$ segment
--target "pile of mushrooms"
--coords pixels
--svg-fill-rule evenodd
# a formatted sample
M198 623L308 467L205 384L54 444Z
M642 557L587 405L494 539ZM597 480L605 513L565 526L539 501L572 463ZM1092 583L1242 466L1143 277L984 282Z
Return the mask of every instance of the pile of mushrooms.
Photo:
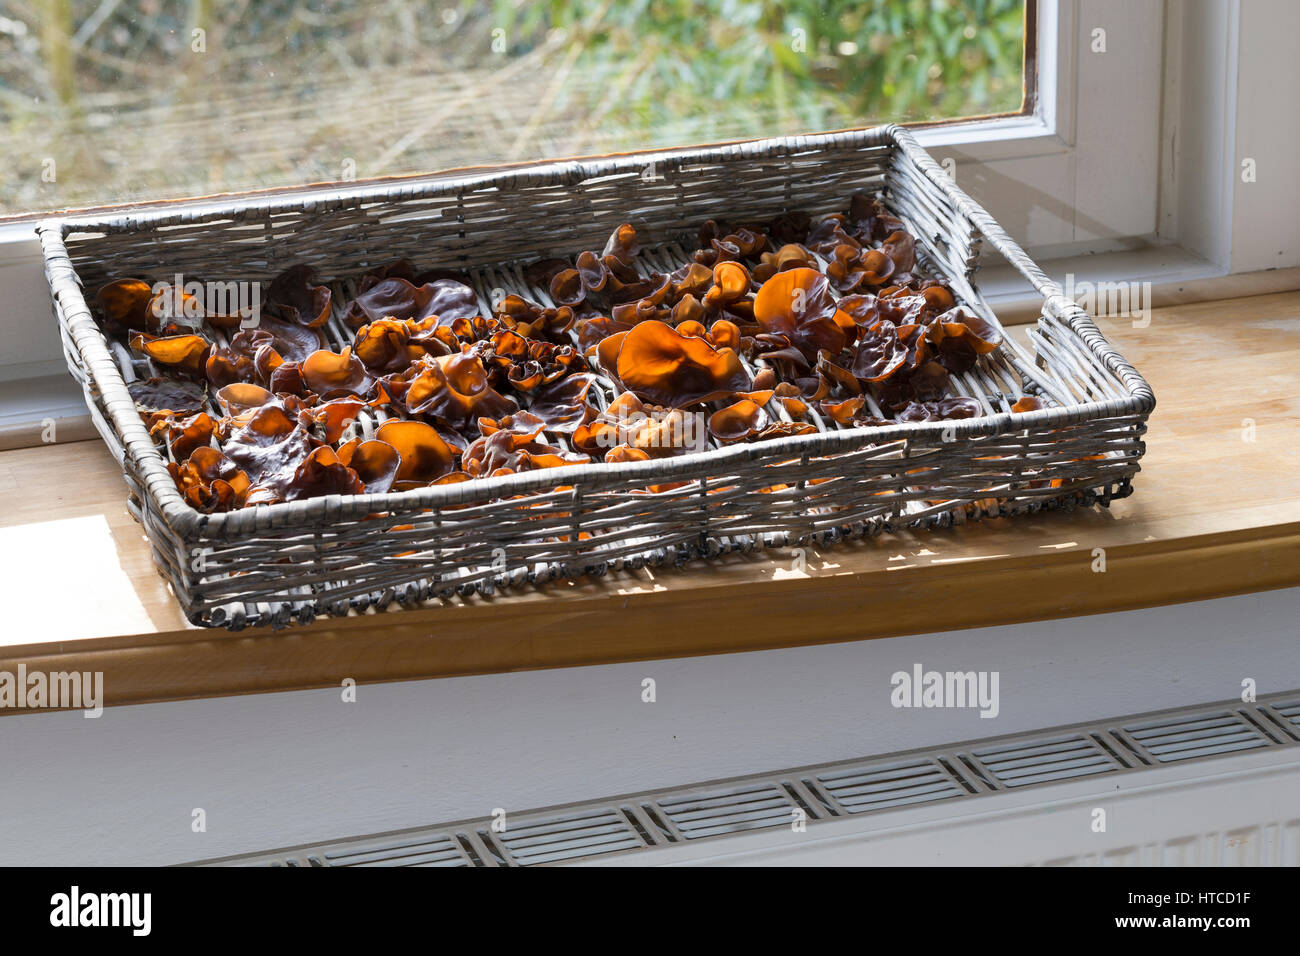
M306 265L295 265L270 282L259 316L209 314L177 290L131 277L107 284L96 297L105 330L148 359L155 375L128 385L150 433L170 454L169 469L187 503L208 513L329 494L395 491L565 465L638 461L695 453L717 446L813 432L822 427L875 427L890 423L967 418L981 414L978 402L952 393L950 374L966 371L1002 343L999 329L957 302L949 286L918 274L914 239L878 201L857 195L846 212L814 219L795 212L760 225L705 222L690 260L668 274L645 266L632 224L619 225L601 250L533 263L524 272L531 285L549 290L551 305L508 294L486 315L463 275L417 272L405 259L362 275L354 298L338 311L353 338L335 353L321 332L336 309L332 293ZM384 421L366 437L350 426L365 412Z

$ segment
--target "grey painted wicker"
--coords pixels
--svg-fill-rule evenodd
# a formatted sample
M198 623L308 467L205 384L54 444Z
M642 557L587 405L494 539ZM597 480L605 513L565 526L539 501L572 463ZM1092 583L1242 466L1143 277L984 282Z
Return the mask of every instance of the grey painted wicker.
M1130 492L1154 395L1145 381L1106 341L1090 320L901 128L894 127L343 188L328 195L263 197L100 220L46 221L38 227L65 353L101 434L122 464L132 509L146 528L157 562L191 621L205 625L285 624L314 617L573 575L807 541L817 542L1049 507L1107 502ZM325 497L206 516L184 504L124 385L149 369L101 334L82 291L123 275L264 281L294 262L310 262L324 277L338 277L335 301L346 301L353 277L370 267L408 256L419 266L468 270L483 298L513 290L550 304L544 290L527 287L519 263L600 246L618 222L635 222L648 268L668 269L684 261L683 241L704 219L761 220L787 210L827 212L842 208L854 192L878 193L916 235L923 270L947 280L962 303L997 322L972 280L987 245L1006 257L1043 295L1042 317L1023 345L1007 334L1005 344L953 382L960 392L980 400L985 416L959 421L842 429L818 420L819 432L668 459L545 470L389 494ZM1010 405L1027 392L1043 398L1046 408L1013 415ZM337 314L328 327L335 349L350 337ZM367 434L377 423L365 417L355 427ZM674 487L651 495L647 485Z

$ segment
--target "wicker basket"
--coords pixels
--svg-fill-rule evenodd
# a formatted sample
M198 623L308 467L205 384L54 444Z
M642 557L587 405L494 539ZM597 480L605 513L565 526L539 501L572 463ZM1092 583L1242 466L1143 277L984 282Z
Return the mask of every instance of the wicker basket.
M233 628L295 621L569 576L801 542L820 544L907 527L935 527L974 517L1108 501L1129 494L1154 396L1149 386L991 218L962 192L904 129L892 127L344 188L325 196L272 196L95 221L46 221L39 226L53 301L70 369L83 387L93 420L125 471L131 509L145 526L156 561L192 622ZM1013 263L1043 295L1042 315L1023 346L1012 337L968 373L952 376L955 389L978 400L987 414L968 420L843 429L820 422L820 432L653 461L550 469L388 494L325 497L206 515L184 504L124 385L143 370L121 347L105 341L82 292L115 278L179 273L225 280L267 280L292 263L309 262L325 277L342 277L334 299L344 303L364 269L406 256L423 266L466 270L487 305L494 290L518 292L549 305L545 291L526 286L520 262L600 246L616 223L635 222L648 266L666 270L684 262L682 242L704 219L755 220L790 210L834 212L855 192L878 193L916 236L921 271L947 280L961 303L997 323L972 281L987 243ZM1023 414L1009 411L1020 394L1037 394L1047 407ZM351 336L337 314L328 327L334 349Z

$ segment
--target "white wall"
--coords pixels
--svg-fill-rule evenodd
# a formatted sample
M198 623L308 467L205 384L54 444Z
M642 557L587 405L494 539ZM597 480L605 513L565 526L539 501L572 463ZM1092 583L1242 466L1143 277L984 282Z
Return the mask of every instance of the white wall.
M480 816L497 807L518 811L566 802L1237 697L1243 677L1256 678L1260 694L1300 688L1295 622L1300 616L1300 588L1188 605L1016 626L746 654L360 687L354 705L326 690L111 708L97 721L72 713L0 716L0 864L171 863ZM981 720L973 711L892 709L889 676L918 662L935 670L1000 670L1001 714ZM657 681L657 703L641 703L641 680L648 675ZM191 810L206 810L207 833L191 832Z

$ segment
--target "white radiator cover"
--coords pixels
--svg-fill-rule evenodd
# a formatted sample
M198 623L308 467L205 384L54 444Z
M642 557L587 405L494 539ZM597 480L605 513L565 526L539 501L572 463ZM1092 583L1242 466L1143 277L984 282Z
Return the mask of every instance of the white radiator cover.
M1267 750L984 796L977 800L947 802L819 822L801 834L783 830L739 834L707 842L679 844L583 861L583 865L726 865L731 866L976 865L1300 866L1300 747ZM1105 811L1105 831L1093 830L1098 809Z
M489 825L493 808L509 809L512 829L526 811L772 772L779 768L829 764L1138 713L1237 700L1246 677L1256 682L1262 698L1300 689L1295 622L1300 616L1300 587L1180 605L999 627L740 654L360 686L354 703L342 703L339 688L108 708L97 721L69 711L0 717L0 754L15 771L0 788L0 862L12 865L160 865L265 853L272 848L326 845L350 836L436 828L439 821L473 821L473 830ZM890 675L918 663L941 670L1001 671L1001 709L995 720L970 709L897 709L890 705ZM1046 800L1048 789L953 799L912 817L899 808L808 824L808 847L828 833L871 832L951 814L955 827L1013 800ZM1071 845L1073 823L1050 836L1018 838L1016 862L1040 862L1180 839L1193 830L1148 837L1111 811L1108 837ZM1284 810L1245 822L1235 819L1257 787L1243 777L1242 796L1215 806L1200 828L1228 833L1265 822L1285 822ZM1059 794L1106 792L1121 775L1109 779L1049 785ZM656 847L628 854L646 861L707 857L702 841L669 858ZM750 847L744 835L708 841L718 848ZM658 702L642 701L642 680L657 680ZM464 848L433 849L429 857L454 862ZM195 807L207 813L206 832L191 827ZM1125 770L1124 787L1133 787L1145 769ZM1237 756L1214 757L1216 774ZM1173 807L1184 795L1171 789L1163 799Z

